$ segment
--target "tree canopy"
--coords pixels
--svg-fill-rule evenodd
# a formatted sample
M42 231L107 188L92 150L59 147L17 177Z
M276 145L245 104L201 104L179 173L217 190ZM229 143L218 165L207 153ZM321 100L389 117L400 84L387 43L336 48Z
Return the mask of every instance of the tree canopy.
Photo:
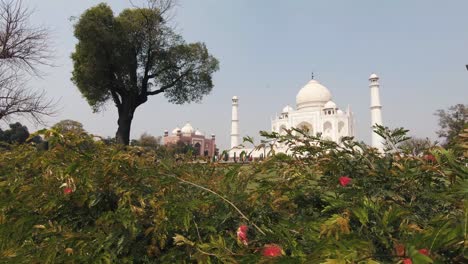
M66 119L67 120L62 120L57 123L53 126L53 128L63 133L69 132L76 133L80 133L85 132L85 131L82 124L79 122L74 120Z
M136 146L146 147L149 148L154 148L152 149L159 147L161 144L161 137L156 137L152 135L145 132L146 133L141 134L140 138L132 140L131 145Z
M445 139L444 145L448 147L452 147L454 145L454 141L463 130L468 127L468 107L463 104L458 104L448 108L447 110L440 109L436 111L435 115L439 117L439 123L440 129L437 133L439 137Z
M29 136L30 135L27 127L18 122L12 124L10 124L8 129L4 131L0 129L0 141L8 143L24 143Z
M149 96L163 94L171 103L180 104L199 101L206 95L210 93L213 87L212 74L218 70L218 61L210 55L204 43L186 43L168 24L159 8L140 8L126 9L116 16L108 5L102 3L85 11L76 24L74 33L78 41L76 48L72 55L74 66L72 80L86 99L94 111L100 111L105 103L112 100L118 110L119 117L116 138L119 143L129 144L130 127L136 108L147 101Z

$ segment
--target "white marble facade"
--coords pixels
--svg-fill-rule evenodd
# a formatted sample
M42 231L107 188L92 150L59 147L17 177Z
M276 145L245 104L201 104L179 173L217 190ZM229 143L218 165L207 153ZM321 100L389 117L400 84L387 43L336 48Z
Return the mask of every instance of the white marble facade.
M280 114L277 114L271 121L271 131L282 134L286 133L285 129L296 128L304 129L311 135L321 135L321 137L339 143L341 142L341 138L347 136L355 136L355 123L354 118L349 106L345 111L337 106L333 101L331 92L323 85L316 80L312 79L304 86L299 91L296 96L296 107L294 108L288 105L283 108ZM231 142L230 157L237 156L242 152L251 153L253 157L265 156L265 150L256 150L239 147L240 141L239 126L240 120L238 114L239 98L235 95L232 99ZM372 125L377 124L382 124L382 115L381 111L382 107L380 103L378 76L373 73L369 79L370 83L371 97L371 119ZM382 139L374 132L372 132L372 146L382 152ZM278 143L275 147L276 152L288 153L287 147Z
M285 129L296 128L306 129L310 135L322 134L322 137L339 143L340 138L346 136L354 136L354 122L352 114L348 107L346 112L340 109L332 100L332 95L328 89L316 80L311 80L305 86L301 88L296 97L296 110L289 105L284 107L280 114L275 117L271 120L271 130L284 135Z

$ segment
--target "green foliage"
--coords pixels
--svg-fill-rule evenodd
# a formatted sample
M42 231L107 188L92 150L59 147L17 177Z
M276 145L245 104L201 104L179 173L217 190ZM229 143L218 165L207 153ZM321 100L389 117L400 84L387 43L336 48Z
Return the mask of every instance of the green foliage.
M182 37L174 32L158 9L141 8L125 9L116 17L108 5L102 3L85 11L75 25L75 37L79 39L72 57L74 67L72 80L86 99L94 111L99 111L104 104L111 99L116 106L119 116L119 129L117 133L117 142L125 144L129 144L130 127L136 108L147 102L149 96L163 94L171 103L180 104L200 101L204 96L210 93L213 87L212 74L219 69L219 62L210 54L204 43L185 43Z
M61 133L51 130L39 132L51 143L48 151L39 151L26 143L0 153L0 261L15 263L86 263L90 262L129 263L396 263L410 257L415 263L462 263L466 257L467 237L467 160L454 155L453 151L438 147L431 150L432 159L404 154L397 148L384 154L346 137L340 144L309 135L299 130L288 130L285 135L263 132L265 147L274 148L273 142L282 142L289 146L292 155L276 154L248 165L213 163L194 163L190 156L176 162L172 157L156 154L153 150L117 145L107 145L86 134ZM268 244L280 245L283 255L275 258L262 256L262 248ZM236 230L241 225L248 225L248 246L236 240ZM352 178L350 183L339 185L342 176ZM428 249L429 256L422 255L419 249Z
M190 144L180 141L179 141L175 144L170 144L165 146L161 146L158 150L159 153L163 152L166 156L180 156L177 154L185 154L188 156L190 156L195 153L195 148Z

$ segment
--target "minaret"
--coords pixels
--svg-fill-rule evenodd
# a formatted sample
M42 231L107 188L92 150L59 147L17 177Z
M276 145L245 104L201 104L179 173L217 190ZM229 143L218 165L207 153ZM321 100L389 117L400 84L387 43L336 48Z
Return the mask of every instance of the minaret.
M233 148L239 145L239 129L238 110L238 100L237 96L234 96L232 99L232 112L231 131L231 148Z
M371 111L371 126L378 125L383 125L382 118L382 106L380 102L379 89L379 84L378 82L379 78L376 74L372 74L369 78L370 83L371 105L370 107ZM372 147L377 148L381 152L383 152L383 139L379 135L372 131Z

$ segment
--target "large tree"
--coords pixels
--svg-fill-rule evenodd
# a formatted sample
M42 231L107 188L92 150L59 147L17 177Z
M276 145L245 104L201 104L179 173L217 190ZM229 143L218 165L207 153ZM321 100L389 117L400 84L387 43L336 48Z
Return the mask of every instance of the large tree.
M95 112L100 110L107 101L112 100L118 111L118 129L116 134L117 142L128 145L132 120L136 109L147 101L149 96L163 94L172 103L181 104L200 100L213 89L212 75L218 68L218 61L210 55L204 43L185 43L181 36L175 33L166 20L160 7L126 9L116 16L108 5L102 3L85 11L75 25L75 35L78 40L75 51L72 55L74 67L72 80L86 99Z

